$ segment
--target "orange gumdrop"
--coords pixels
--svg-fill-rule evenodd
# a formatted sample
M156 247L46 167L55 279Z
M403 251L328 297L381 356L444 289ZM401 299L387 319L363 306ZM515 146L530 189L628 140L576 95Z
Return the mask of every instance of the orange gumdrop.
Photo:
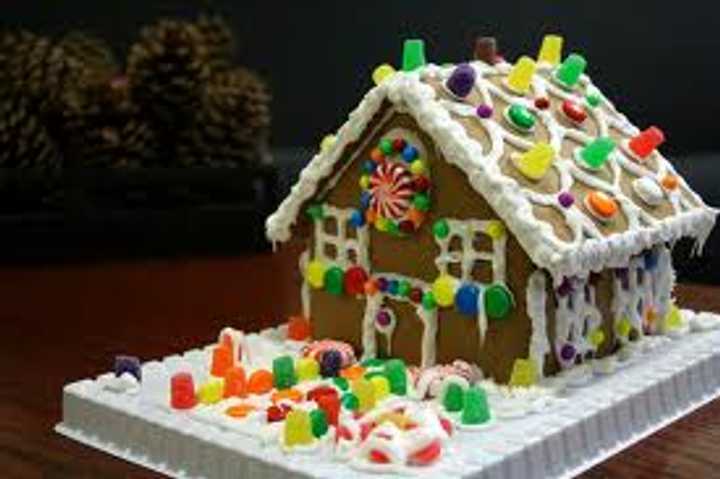
M611 196L599 191L592 191L586 196L587 205L592 211L602 218L608 219L614 216L618 210L617 202Z
M370 155L371 159L376 162L379 163L383 162L385 160L385 156L383 152L379 148L375 148L371 151Z
M375 221L377 216L375 211L371 208L368 208L365 213L366 221L369 224L373 224Z
M273 374L267 370L261 369L252 373L248 379L247 388L248 392L252 394L267 394L273 387Z
M272 394L271 399L274 404L286 399L298 403L303 400L303 393L296 389L292 388L288 389L280 390Z
M377 283L374 279L370 279L364 283L364 290L367 295L373 295L378 292L378 287Z
M365 369L361 366L356 364L348 367L340 371L340 376L350 381L361 378L365 374Z
M662 186L667 190L672 191L676 189L679 185L679 180L677 176L672 174L666 174L661 181Z
M308 339L311 335L311 325L309 320L302 316L293 316L289 318L288 325L288 338L293 340L300 341Z
M236 367L232 367L227 370L224 377L224 397L226 398L234 396L241 397L245 397L247 394L247 384L245 370L240 366Z
M232 348L224 344L214 348L212 353L211 374L217 377L223 377L228 369L233 366L233 359Z
M249 404L242 403L237 405L227 408L225 412L228 416L239 419L246 417L248 414L256 409L255 407Z

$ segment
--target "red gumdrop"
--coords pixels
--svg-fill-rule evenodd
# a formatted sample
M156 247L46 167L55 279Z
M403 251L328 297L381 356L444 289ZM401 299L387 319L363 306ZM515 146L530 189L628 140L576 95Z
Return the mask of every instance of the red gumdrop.
M414 232L415 230L415 225L412 221L408 220L405 220L401 222L400 221L399 228L403 233L410 234Z
M436 439L423 448L412 454L409 458L410 463L416 465L428 465L438 459L442 450L441 441Z
M657 147L664 143L665 139L664 133L658 127L652 126L631 139L627 146L640 158L645 158L651 154Z
M298 341L302 341L311 337L311 326L310 321L306 318L302 316L291 316L288 321L288 338L294 340Z
M371 462L382 464L386 464L390 462L389 458L386 454L381 451L374 449L369 452L369 458Z
M275 405L268 407L266 411L267 415L267 421L270 423L277 422L285 420L287 413L289 412L290 408L284 405L282 407Z
M360 295L365 293L365 284L368 279L368 275L362 267L358 266L352 266L345 272L344 283L345 290L348 294L355 295Z
M402 138L397 138L392 142L393 150L397 152L402 152L407 145L407 141Z
M318 386L309 391L306 396L308 400L313 401L317 401L318 398L322 396L329 395L337 397L338 393L336 389L330 386Z
M171 406L176 409L189 409L195 406L197 403L193 378L190 373L177 373L171 377Z
M325 394L318 397L315 400L319 408L323 410L326 414L328 423L337 427L341 407L341 403L338 395Z

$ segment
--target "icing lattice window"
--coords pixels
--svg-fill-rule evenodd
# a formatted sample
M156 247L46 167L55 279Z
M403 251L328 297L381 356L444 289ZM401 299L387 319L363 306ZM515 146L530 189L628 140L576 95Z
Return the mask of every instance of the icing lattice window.
M435 235L435 240L440 248L440 253L435 260L436 265L441 274L449 274L463 281L480 282L506 282L506 235L503 224L496 220L465 220L446 219L440 220L446 224L447 235ZM483 265L489 266L491 271L491 278L486 277Z
M368 244L368 235L366 227L358 228L352 228L348 223L353 210L334 207L329 205L323 205L323 219L314 222L314 259L323 259L343 267L357 264L369 271Z

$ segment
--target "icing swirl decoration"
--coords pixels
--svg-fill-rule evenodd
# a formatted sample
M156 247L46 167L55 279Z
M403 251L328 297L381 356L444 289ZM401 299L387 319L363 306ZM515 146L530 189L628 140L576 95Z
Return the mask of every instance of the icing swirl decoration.
M403 138L383 138L370 153L370 158L362 163L362 173L359 183L362 190L359 209L355 213L356 220L352 224L359 227L366 222L375 225L376 230L399 236L412 234L420 228L430 207L430 190L431 184L427 162L420 156L419 149Z

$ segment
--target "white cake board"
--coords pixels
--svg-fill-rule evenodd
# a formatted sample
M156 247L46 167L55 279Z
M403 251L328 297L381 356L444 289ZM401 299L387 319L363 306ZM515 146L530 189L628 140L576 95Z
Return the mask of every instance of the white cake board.
M430 477L534 478L575 476L685 415L720 396L720 329L684 335L636 358L632 363L608 375L594 376L584 387L567 389L563 406L515 419L498 419L494 427L483 431L460 431L451 438L441 460L433 467L416 469L418 475ZM63 422L56 426L57 432L77 441L152 470L177 478L240 478L244 477L283 478L306 477L330 478L379 477L375 474L354 469L330 458L307 453L284 454L276 445L262 445L259 440L212 424L205 424L122 395L102 390L95 380L85 380L65 386L63 400ZM705 318L720 321L720 317L703 313Z

